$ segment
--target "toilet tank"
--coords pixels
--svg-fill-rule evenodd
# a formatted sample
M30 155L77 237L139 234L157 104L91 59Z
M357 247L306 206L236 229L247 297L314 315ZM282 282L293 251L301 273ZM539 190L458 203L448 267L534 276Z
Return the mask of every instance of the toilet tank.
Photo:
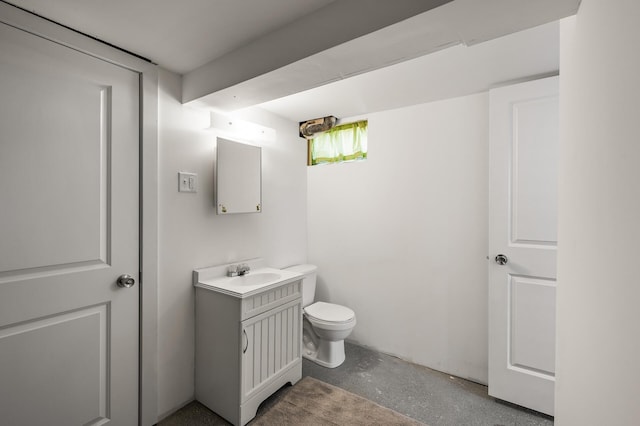
M284 269L304 274L302 281L302 306L305 307L313 303L315 294L317 273L317 266L309 264L302 264L298 265L294 265Z

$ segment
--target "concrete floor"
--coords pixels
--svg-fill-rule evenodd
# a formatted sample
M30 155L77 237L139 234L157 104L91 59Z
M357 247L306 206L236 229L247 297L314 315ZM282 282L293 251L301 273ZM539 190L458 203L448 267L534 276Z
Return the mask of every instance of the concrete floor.
M359 395L431 426L552 426L554 421L551 417L507 403L497 401L487 395L487 387L414 364L352 344L345 344L346 360L342 365L334 369L328 369L304 360L303 365L303 375L308 375Z
M345 344L346 360L342 365L334 369L328 369L303 359L303 376L310 376L354 393L431 426L553 426L553 418L506 403L497 401L488 396L486 386L481 385L400 360L400 359L352 344ZM192 403L160 423L161 426L170 426L227 425L228 423L198 403Z

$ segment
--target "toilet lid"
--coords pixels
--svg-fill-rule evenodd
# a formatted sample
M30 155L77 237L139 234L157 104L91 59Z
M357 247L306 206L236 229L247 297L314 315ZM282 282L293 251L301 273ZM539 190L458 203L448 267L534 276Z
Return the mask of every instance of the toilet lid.
M355 316L355 312L346 307L340 305L322 302L316 302L304 308L305 313L310 316L319 320L334 322L346 322L352 320Z

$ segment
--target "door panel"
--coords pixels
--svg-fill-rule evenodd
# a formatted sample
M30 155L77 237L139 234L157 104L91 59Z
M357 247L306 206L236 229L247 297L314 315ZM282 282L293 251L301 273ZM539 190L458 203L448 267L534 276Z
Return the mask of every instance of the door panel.
M558 83L556 77L491 90L490 95L490 196L489 251L490 255L489 276L489 395L548 414L553 415L555 375L555 314L557 219ZM497 254L506 254L508 261L504 266L493 261Z
M138 74L10 26L0 23L0 173L0 354L0 423L16 425L45 424L138 424L138 288L122 289L115 284L118 276L127 272L138 279L138 220L139 80Z
M21 413L15 424L42 424L41 409L34 411L34 401L46 402L46 424L85 424L107 418L108 394L107 366L109 341L107 332L108 310L106 303L96 306L9 326L0 330L0 351L3 355L2 363L12 367L2 371L2 384L12 383L10 392L3 396L2 404L11 407L11 412ZM36 347L44 350L33 351Z
M109 177L100 175L108 170L107 155L110 149L108 136L100 124L108 122L110 90L87 82L80 82L74 85L69 79L49 78L44 70L23 73L18 66L2 68L7 77L0 80L0 93L11 93L18 100L2 107L3 133L2 155L12 161L3 161L2 175L5 180L1 182L3 199L11 208L4 211L0 234L4 240L17 243L3 245L0 254L0 271L12 271L81 263L91 261L106 263L107 247L106 231L108 218L106 185ZM56 98L75 106L70 110L62 107Z
M530 100L524 100L513 103L513 124L511 190L512 243L525 245L540 244L555 246L557 242L557 179L558 119L559 114L557 95ZM540 125L541 122L550 123L547 125Z
M510 356L509 365L545 374L552 379L555 371L555 345L554 341L555 333L555 281L539 278L510 275L509 295L508 324L510 328L509 339Z

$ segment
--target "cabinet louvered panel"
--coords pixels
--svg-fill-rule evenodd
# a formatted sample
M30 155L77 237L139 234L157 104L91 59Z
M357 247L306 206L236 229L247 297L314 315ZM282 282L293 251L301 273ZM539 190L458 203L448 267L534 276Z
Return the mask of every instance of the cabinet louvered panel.
M244 401L248 399L273 377L284 371L294 363L299 362L301 355L301 307L300 298L280 307L242 322L243 343L242 366L242 400Z
M279 305L283 304L301 297L301 281L297 281L292 283L272 289L242 300L242 320L244 320L267 311Z

